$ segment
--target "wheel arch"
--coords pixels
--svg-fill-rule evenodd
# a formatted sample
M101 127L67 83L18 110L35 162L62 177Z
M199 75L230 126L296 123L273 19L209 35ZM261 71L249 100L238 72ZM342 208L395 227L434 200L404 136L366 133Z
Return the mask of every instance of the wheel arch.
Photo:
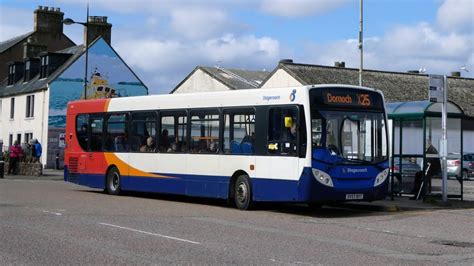
M234 191L235 183L238 177L242 175L246 175L249 176L249 181L252 188L252 185L249 174L245 171L241 169L240 169L236 171L235 171L231 177L229 182L228 193L228 200L231 201L233 200L234 195Z

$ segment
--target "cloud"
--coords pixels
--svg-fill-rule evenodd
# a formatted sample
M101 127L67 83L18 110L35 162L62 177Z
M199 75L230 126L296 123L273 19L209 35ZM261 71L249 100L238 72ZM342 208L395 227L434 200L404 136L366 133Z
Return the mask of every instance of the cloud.
M448 74L452 71L459 71L461 66L466 65L470 68L472 68L474 40L469 35L450 32L446 33L434 28L426 23L420 23L413 26L401 26L395 27L386 32L383 37L367 38L364 41L364 68L381 70L405 72L409 70L417 70L421 68L426 68L427 73L440 74ZM304 58L303 55L299 55L299 59L304 60L311 60L314 64L333 65L335 61L345 61L347 67L359 68L359 53L357 40L344 40L320 44L308 43L303 52L304 55L312 55L314 56ZM472 72L467 73L465 72L461 75L472 77Z
M443 30L453 32L467 32L474 33L474 1L470 0L447 0L439 7L437 14L437 23Z
M253 35L240 36L236 36L232 34L226 34L220 37L196 42L192 42L176 40L162 40L154 38L150 38L139 40L124 40L116 43L115 48L118 52L131 67L136 69L141 78L150 88L152 93L167 93L191 72L193 68L199 65L213 66L217 64L226 67L238 67L248 69L261 69L265 68L269 69L273 68L280 55L280 46L277 40L267 37L257 37ZM135 49L128 49L133 46Z
M333 10L349 2L348 0L282 0L263 0L261 4L261 9L266 13L273 15L285 17L295 17L308 16L312 15L319 14Z
M176 9L171 12L171 27L176 33L191 39L204 39L231 30L232 26L227 13L218 9L211 8L193 7L195 8L180 9Z

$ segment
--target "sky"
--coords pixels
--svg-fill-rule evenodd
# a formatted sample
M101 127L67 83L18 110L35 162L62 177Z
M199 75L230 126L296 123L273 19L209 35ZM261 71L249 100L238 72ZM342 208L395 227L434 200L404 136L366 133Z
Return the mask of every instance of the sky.
M90 16L107 16L112 26L112 46L147 86L151 94L168 93L198 65L272 71L281 59L292 59L296 63L302 63L333 66L335 61L345 61L346 67L359 68L360 56L358 48L359 16L359 0L146 0L55 0L34 1L14 0L0 0L0 42L33 30L33 12L39 5L61 8L66 17L82 22L86 20L86 5L89 1ZM424 70L429 74L449 75L453 71L461 71L461 76L474 78L474 0L365 0L363 9L364 45L364 69L405 72L409 70ZM77 44L83 44L83 28L79 25L64 26L64 32Z

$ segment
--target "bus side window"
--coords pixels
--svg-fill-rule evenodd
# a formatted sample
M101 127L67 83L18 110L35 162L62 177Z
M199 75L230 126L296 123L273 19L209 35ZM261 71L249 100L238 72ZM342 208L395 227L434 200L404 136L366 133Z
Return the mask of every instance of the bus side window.
M130 151L135 152L156 152L157 148L156 147L157 140L156 127L156 121L157 117L155 112L134 112L132 115L132 126L129 141L128 143L130 148Z
M197 111L192 114L191 119L191 135L190 152L195 153L219 153L219 114L217 110L208 110L206 111Z
M106 146L106 151L123 152L128 151L128 145L127 122L127 114L110 114L107 120L107 125L105 142Z
M290 155L292 156L296 155L297 150L298 132L298 109L295 107L276 107L270 109L269 114L269 127L267 149L270 154Z
M102 142L103 126L104 118L100 115L91 115L91 117L89 121L90 135L90 139L89 143L91 152L92 151L102 151Z
M82 115L78 115L76 119L76 134L78 142L80 146L84 151L88 151L88 144L89 136L88 138L89 120L89 116L88 114L84 114Z
M253 109L249 110L228 112L225 111L224 122L224 143L223 147L226 154L255 154L255 150L254 146L255 142L255 113Z

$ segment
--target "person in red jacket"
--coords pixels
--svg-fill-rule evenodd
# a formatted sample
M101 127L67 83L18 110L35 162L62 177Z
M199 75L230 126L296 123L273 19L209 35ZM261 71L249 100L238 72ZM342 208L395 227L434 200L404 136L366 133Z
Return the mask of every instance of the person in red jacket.
M9 165L8 174L16 174L17 166L18 162L23 154L23 150L19 144L18 140L17 139L14 143L14 145L10 147L9 152Z

